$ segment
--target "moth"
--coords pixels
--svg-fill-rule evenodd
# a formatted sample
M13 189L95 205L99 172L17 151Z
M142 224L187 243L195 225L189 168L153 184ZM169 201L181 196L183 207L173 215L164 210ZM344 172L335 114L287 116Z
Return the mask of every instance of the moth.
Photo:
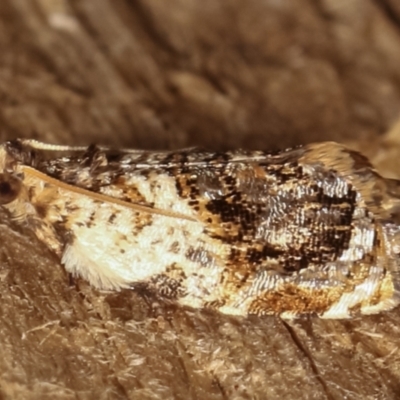
M97 289L117 290L144 286L159 297L195 308L211 308L227 314L242 315L278 315L284 318L314 315L324 318L348 318L358 314L372 314L391 309L399 303L400 241L400 181L381 177L365 157L337 143L323 142L277 152L249 151L213 152L196 149L161 152L110 148L92 145L88 147L59 146L21 139L0 145L0 206L7 210L13 219L30 230L58 256L68 272L85 279Z

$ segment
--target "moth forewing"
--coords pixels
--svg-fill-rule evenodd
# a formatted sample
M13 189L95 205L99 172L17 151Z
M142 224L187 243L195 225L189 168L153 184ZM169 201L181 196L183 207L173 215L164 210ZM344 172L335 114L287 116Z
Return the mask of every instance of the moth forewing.
M29 226L41 240L57 253L68 271L87 280L96 288L117 290L144 284L158 295L192 307L210 307L229 314L275 314L287 318L310 314L328 318L349 318L358 312L369 314L393 308L399 301L399 259L400 237L397 214L399 209L398 181L381 178L364 157L336 143L320 143L274 153L241 151L218 153L187 149L171 152L154 152L125 149L118 151L103 147L77 147L55 146L33 141L21 140L4 144L0 149L0 206L7 208L15 219Z
M101 289L117 289L130 287L133 283L145 281L162 274L168 266L175 264L175 269L179 269L185 259L183 253L188 251L189 243L193 243L202 236L202 225L189 216L140 204L131 203L101 193L97 193L59 181L29 167L24 166L25 178L31 188L35 188L31 201L36 209L41 211L49 225L57 226L56 233L62 249L61 260L69 272L86 279L94 286ZM53 190L51 194L45 189L49 187ZM43 234L37 230L37 235L43 238ZM180 248L174 247L173 243L179 243ZM41 225L39 229L45 229Z

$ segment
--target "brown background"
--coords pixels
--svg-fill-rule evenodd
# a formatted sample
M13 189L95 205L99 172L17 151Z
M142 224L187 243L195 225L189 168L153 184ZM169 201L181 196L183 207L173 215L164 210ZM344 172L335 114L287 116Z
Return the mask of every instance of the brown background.
M322 140L337 140L363 150L386 175L399 177L400 124L400 4L398 0L167 0L0 0L0 132L2 140L19 137L37 138L49 142L71 144L97 143L148 148L171 148L198 145L219 149L239 147L269 149ZM212 312L184 309L147 298L135 292L98 293L81 280L72 285L58 260L27 231L14 225L4 213L0 213L0 399L265 399L400 399L400 310L346 321L309 319L284 322L276 318L231 317Z

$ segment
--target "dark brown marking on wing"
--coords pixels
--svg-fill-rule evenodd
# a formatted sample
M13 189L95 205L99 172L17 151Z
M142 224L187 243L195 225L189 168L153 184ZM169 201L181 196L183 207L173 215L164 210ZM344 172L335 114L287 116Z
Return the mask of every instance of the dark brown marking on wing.
M116 219L117 217L117 212L116 214L115 212L111 214L108 219L108 223L112 225Z
M190 246L185 255L187 259L193 262L200 264L202 266L207 267L212 266L215 260L214 256L208 251L202 248L201 246L197 247Z
M374 168L372 164L370 163L369 159L362 154L356 151L349 149L344 149L343 152L348 154L350 156L354 163L353 164L354 169L358 170L368 168L368 169L372 169Z
M159 275L158 277L152 279L152 283L157 287L157 292L166 298L175 299L179 298L182 294L182 287L181 283L175 280L163 275Z
M171 299L178 299L185 295L185 290L182 284L183 280L181 277L177 279L171 277L166 274L161 274L152 276L149 282L149 289L153 290L158 294L166 298ZM169 271L165 271L168 273Z
M278 172L275 165L274 184L266 185L268 174L264 171L257 171L258 176L254 176L254 171L258 169L250 167L243 170L248 175L247 179L243 179L243 171L239 171L241 180L237 178L238 174L232 171L228 174L221 171L211 180L212 184L211 193L207 193L203 176L200 186L204 192L202 197L197 196L197 201L188 200L188 204L200 207L199 214L206 223L208 232L214 237L232 244L246 243L251 245L265 240L257 240L257 232L262 224L268 219L271 227L278 228L287 226L292 238L285 247L292 247L293 252L307 255L307 251L320 251L320 247L331 248L330 252L336 254L338 249L342 249L348 244L349 238L350 224L354 210L356 193L350 185L342 196L332 196L325 193L323 188L310 181L310 176L302 176L302 167L290 165L282 167L283 172ZM182 175L177 181L177 188L181 195L191 199L191 192L198 190L199 185L192 179L185 181ZM266 246L263 251L271 256L280 254L289 249L272 246ZM294 189L303 182L304 188L308 188L302 196L294 195ZM309 231L304 235L298 232L299 226L305 228L310 227ZM220 175L219 188L215 177ZM281 188L281 193L277 192L276 188ZM305 209L308 204L307 216ZM314 228L315 234L311 232Z
M176 254L180 253L181 247L178 241L174 241L170 246L169 248L169 252Z
M122 194L120 197L123 200L134 203L142 204L146 204L150 206L154 206L151 204L147 203L145 198L140 192L137 187L136 187L132 185L129 185L125 182L127 181L126 177L122 176L118 176L114 182L111 184L114 186L118 189L121 190Z

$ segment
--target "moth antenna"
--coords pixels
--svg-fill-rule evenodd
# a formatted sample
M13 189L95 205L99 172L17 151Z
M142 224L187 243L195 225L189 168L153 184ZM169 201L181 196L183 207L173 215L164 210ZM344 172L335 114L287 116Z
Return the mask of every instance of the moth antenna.
M61 151L59 152L68 151L86 151L88 146L74 146L62 145L50 144L41 142L34 139L20 139L18 140L22 145L26 145L38 150L55 151Z
M38 141L34 139L17 139L22 145L26 145L31 147L34 149L39 150L59 152L78 151L76 152L88 150L88 146L74 146L64 145L50 144ZM152 150L144 149L124 149L123 152L129 154L140 154L147 153ZM96 145L96 147L103 151L112 150L112 147L106 146ZM183 151L193 151L199 148L195 147L187 147L180 150ZM169 150L162 150L158 153L167 154L173 152Z
M26 166L22 166L22 169L25 175L38 178L50 184L75 193L87 196L93 199L108 203L115 204L131 209L138 212L143 212L151 214L163 215L167 217L183 219L194 222L197 221L195 218L182 214L165 210L153 208L152 207L135 203L131 203L120 199L111 197L100 193L93 192L89 190L71 185L51 177L33 168Z

